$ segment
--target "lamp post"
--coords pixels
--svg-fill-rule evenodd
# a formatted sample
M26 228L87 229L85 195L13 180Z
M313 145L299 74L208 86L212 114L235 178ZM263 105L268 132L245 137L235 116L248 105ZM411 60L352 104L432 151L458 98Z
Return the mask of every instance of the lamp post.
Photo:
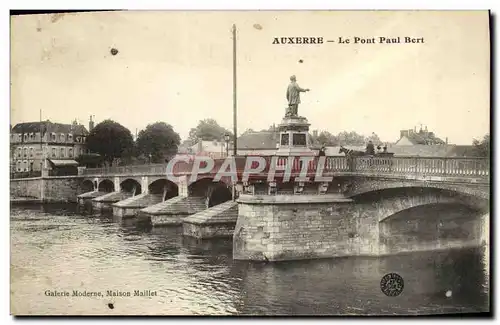
M226 133L224 136L224 138L226 145L226 157L230 156L229 155L229 147L230 135Z
M232 27L233 51L233 129L234 135L233 133L234 138L233 143L233 157L237 157L237 97L236 93L237 85L237 75L236 70L237 66L236 53L237 46L236 45L236 26L234 23ZM234 202L236 198L236 182L232 186L232 198Z

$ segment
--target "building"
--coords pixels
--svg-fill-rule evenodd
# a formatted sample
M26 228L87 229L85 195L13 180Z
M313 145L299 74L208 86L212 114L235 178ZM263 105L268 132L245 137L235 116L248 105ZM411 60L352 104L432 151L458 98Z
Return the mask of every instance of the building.
M85 127L75 121L71 124L54 123L48 120L47 121L35 122L19 123L12 127L10 132L11 168L11 172L36 172L40 171L44 168L50 169L54 167L61 166L75 165L75 158L83 154L87 154L86 139L89 133ZM92 128L94 123L91 118L88 128Z
M394 144L398 146L401 145L442 145L447 144L447 140L445 141L435 136L434 132L429 132L426 125L425 129L420 128L419 133L416 132L416 128L407 130L400 130L400 136L399 140Z
M237 142L237 151L238 155L261 155L265 156L269 155L273 155L276 153L279 143L279 133L276 131L263 131L259 132L248 132L238 137Z
M205 140L199 140L198 142L193 144L189 141L186 141L178 147L177 154L182 155L204 156L208 156L214 158L214 159L218 158L225 157L226 153L226 146L225 142L215 140L211 141Z
M237 154L241 156L244 155L256 155L269 156L275 154L279 145L279 131L257 131L255 132L247 132L238 137L237 142ZM226 151L231 157L233 154L233 141L229 141L227 150L225 141L211 141L201 140L194 144L186 141L179 147L178 152L179 155L208 156L214 158L222 158L226 157Z

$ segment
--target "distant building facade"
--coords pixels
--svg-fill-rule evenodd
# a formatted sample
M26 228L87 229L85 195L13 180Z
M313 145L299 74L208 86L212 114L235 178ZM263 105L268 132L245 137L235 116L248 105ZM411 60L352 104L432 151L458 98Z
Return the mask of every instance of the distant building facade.
M48 120L47 121L37 122L19 123L10 129L10 154L11 172L25 172L40 171L44 168L50 168L49 164L57 165L60 160L62 165L67 164L82 154L87 154L86 141L89 132L83 125L79 124L75 121L71 124L54 123ZM89 127L92 128L94 122L90 120Z
M445 141L435 136L434 132L429 132L426 125L425 129L420 128L419 132L416 132L416 128L407 130L400 130L400 139L394 144L398 146L404 145L402 146L415 145L443 145L447 144L447 140Z

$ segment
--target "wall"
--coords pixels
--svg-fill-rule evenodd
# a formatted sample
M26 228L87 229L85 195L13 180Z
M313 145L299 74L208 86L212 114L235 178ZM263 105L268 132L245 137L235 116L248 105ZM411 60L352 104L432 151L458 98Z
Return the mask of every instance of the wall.
M81 184L81 177L66 177L47 177L41 178L19 179L10 180L11 189L10 190L11 197L32 197L44 200L46 202L76 202L76 198L79 193L80 195L82 191Z
M13 198L29 197L34 198L41 198L41 185L42 183L41 178L37 177L38 178L34 178L16 179L10 180L10 197Z

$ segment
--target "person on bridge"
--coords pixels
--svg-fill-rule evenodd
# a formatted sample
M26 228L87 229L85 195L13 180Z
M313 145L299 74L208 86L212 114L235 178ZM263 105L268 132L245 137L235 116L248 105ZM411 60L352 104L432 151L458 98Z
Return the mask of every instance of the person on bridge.
M287 111L286 114L287 117L292 116L298 116L298 105L301 103L300 98L300 92L306 92L310 90L308 89L304 89L299 86L296 82L296 77L297 76L293 75L290 78L290 83L287 89L286 96L288 103L289 106Z
M320 148L318 155L319 156L326 156L326 149L324 145Z
M375 150L373 142L370 140L367 145L366 148L366 154L369 155L375 155Z

